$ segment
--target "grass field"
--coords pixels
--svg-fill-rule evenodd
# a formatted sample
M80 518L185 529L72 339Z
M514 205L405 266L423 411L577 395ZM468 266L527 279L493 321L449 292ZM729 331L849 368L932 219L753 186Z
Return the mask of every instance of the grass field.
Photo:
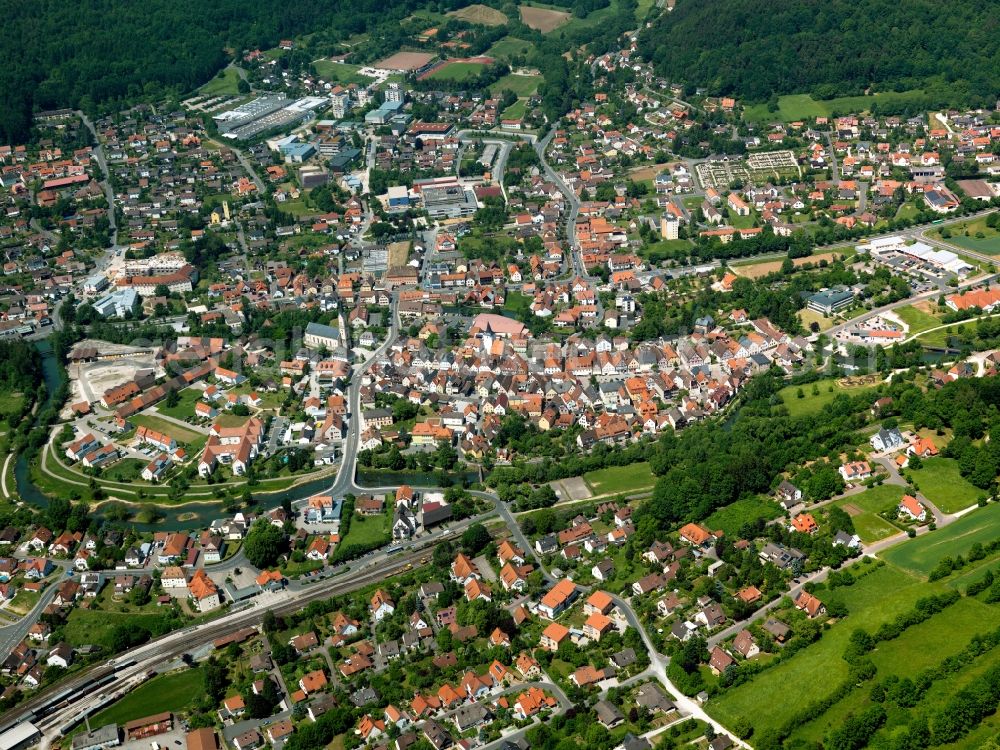
M976 542L985 544L995 539L1000 531L1000 504L991 504L958 519L946 527L924 535L888 550L882 555L887 561L904 569L922 575L927 575L943 557L954 557L965 552Z
M954 225L948 227L951 237L941 237L942 229L933 232L944 241L971 250L993 255L1000 255L1000 230L986 226L986 217L984 216Z
M453 62L445 65L428 76L428 80L437 80L460 81L477 76L486 67L483 63L467 62Z
M180 443L189 444L205 441L206 435L191 429L184 428L171 421L165 420L151 414L138 414L129 419L138 426L144 426L165 433Z
M132 482L140 479L141 473L148 462L135 459L127 458L113 464L102 472L102 478L112 481L119 482Z
M880 645L872 654L872 659L878 670L879 678L895 675L902 677L911 677L924 669L932 667L945 658L962 650L973 635L991 630L1000 624L1000 610L973 599L962 599L947 610L906 631L902 637ZM791 741L819 742L834 728L841 726L849 714L857 714L871 705L868 689L854 691L832 707L816 720L804 725L792 735ZM954 692L954 682L966 680L963 669L958 675L943 680L934 686L938 689L934 695L929 695L913 710L916 714L927 715L931 706L938 707L944 700L946 694ZM983 656L982 661L996 663L1000 655L1000 650L994 649L991 653ZM905 717L905 712L899 711L900 718Z
M190 706L193 700L203 692L202 677L200 667L158 676L144 683L115 704L91 717L91 723L95 728L110 723L124 724L129 721L166 711L180 712Z
M846 604L850 614L840 626L834 626L816 643L804 649L791 658L756 678L710 701L707 705L708 712L730 727L741 716L753 722L755 733L778 727L800 707L826 695L847 676L848 665L841 657L851 632L859 626L871 631L911 606L916 600L927 593L927 585L918 578L889 565L868 575L853 586L841 590L838 594ZM795 696L795 700L788 700L788 696Z
M505 90L509 90L520 97L524 97L529 96L535 93L541 80L539 76L528 76L513 74L509 74L504 76L491 85L490 90L492 94L499 94Z
M171 417L183 420L194 415L194 406L204 393L201 389L187 388L179 393L179 401L177 405L172 407L166 407L164 401L157 405L157 411Z
M388 542L391 537L390 519L388 515L377 516L362 516L355 514L351 521L349 530L341 544L367 544L381 540Z
M650 489L656 482L656 477L652 474L648 461L624 466L614 466L584 474L584 481L588 484L595 495L619 492L637 491Z
M896 485L881 485L839 500L835 504L848 512L851 516L858 536L867 544L897 534L901 530L878 515L897 506L904 491L903 487Z
M678 252L685 253L689 253L693 250L694 246L690 241L682 239L674 240L662 240L643 247L639 251L640 255L654 265L672 257Z
M721 529L727 537L737 537L740 529L743 525L761 519L769 520L779 517L782 511L778 504L769 498L758 496L743 499L717 510L704 521L705 526L714 531Z
M822 379L814 383L806 384L800 386L792 385L783 388L778 394L788 410L791 416L796 417L815 414L832 401L839 393L846 393L853 396L873 387L869 385L851 386L842 385L835 379ZM797 398L800 387L804 394L804 398ZM814 394L813 389L814 384L817 388L819 393Z
M533 298L515 290L508 292L505 300L504 309L513 313L516 315L522 312L529 311Z
M217 75L198 89L198 94L209 96L230 95L234 96L238 94L239 73L233 68L226 67Z
M955 459L936 457L922 461L921 469L908 471L918 489L944 513L953 513L976 504L978 496L984 493L961 476L958 463Z
M810 94L799 94L780 96L778 102L778 112L769 112L765 103L747 107L744 113L745 120L760 122L780 121L787 122L831 116L835 113L844 114L868 111L872 103L877 101L881 104L896 104L908 102L918 96L922 96L923 92L916 90L904 92L890 92L868 96L841 97L828 100L814 100Z
M372 79L366 76L357 73L361 66L337 62L327 59L321 59L313 63L318 76L328 82L336 82L347 85L353 83L363 85L371 83Z
M909 328L907 336L912 336L937 326L941 324L939 319L933 315L912 305L908 305L900 308L897 308L893 311Z
M519 56L527 58L535 49L534 43L514 37L508 36L497 41L486 53L488 56L500 59L509 60L514 57Z
M19 393L5 393L0 395L0 420L9 415L20 412L24 399L23 394Z
M479 24L489 26L498 26L507 23L507 17L501 12L488 6L479 4L474 4L458 10L452 11L446 15L461 19L474 24Z
M501 113L501 119L520 119L525 116L527 109L527 101L524 99L519 99Z
M77 608L72 610L66 622L64 632L66 641L75 646L87 644L103 645L108 650L112 645L110 640L113 629L118 625L135 626L155 620L164 615L158 614L131 614L117 613L99 610L85 610Z

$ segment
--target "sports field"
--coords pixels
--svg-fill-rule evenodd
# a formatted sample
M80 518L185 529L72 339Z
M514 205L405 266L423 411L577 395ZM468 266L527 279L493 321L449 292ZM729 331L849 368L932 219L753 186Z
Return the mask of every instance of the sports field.
M460 81L477 76L486 66L482 63L470 62L450 62L434 71L426 77L430 80Z
M976 504L979 496L984 493L961 476L958 463L955 459L936 457L922 461L921 468L917 470L910 469L908 472L919 490L944 513L954 513Z
M990 504L984 508L978 509L958 519L947 526L887 550L883 555L884 559L908 571L925 576L946 556L954 557L965 552L975 543L987 544L1000 534L1000 504Z
M317 74L327 82L337 82L346 85L353 83L363 85L370 83L373 79L357 73L361 66L337 62L327 59L323 59L313 62Z

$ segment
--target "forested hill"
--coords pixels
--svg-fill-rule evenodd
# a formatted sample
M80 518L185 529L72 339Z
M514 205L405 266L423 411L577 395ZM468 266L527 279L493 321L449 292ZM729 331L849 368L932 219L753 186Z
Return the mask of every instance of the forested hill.
M811 92L818 98L861 94L867 88L903 90L925 88L932 97L957 103L994 104L1000 89L1000 0L829 0L678 0L675 11L664 14L640 36L640 51L665 78L709 88L709 93L733 95L748 101L764 101L776 94Z
M225 49L264 48L276 46L280 39L318 30L344 39L378 24L394 23L427 0L187 0L0 0L0 16L4 21L4 32L0 40L0 143L23 142L30 124L32 110L126 100L142 93L187 92L209 79L226 61Z

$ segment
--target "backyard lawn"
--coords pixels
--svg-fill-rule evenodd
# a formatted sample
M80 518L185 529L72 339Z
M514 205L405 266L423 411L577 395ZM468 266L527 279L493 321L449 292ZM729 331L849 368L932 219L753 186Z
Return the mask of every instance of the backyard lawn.
M112 723L123 724L129 721L166 711L177 713L183 711L204 691L202 673L198 667L155 677L146 682L119 701L91 718L91 726L97 727Z
M656 481L656 477L652 474L648 461L624 466L614 466L584 474L584 479L595 495L608 494L608 493L647 490L652 488Z
M770 520L779 517L782 513L780 506L769 498L761 496L755 496L740 500L717 510L704 521L705 526L713 531L722 529L727 537L737 537L740 528L759 519Z
M955 459L936 457L922 461L920 470L907 470L919 490L944 513L953 513L976 504L978 496L984 493L961 476L958 463Z
M985 545L995 539L1000 531L1000 504L994 503L963 516L947 526L887 550L883 555L887 561L907 570L926 576L942 558L965 554L972 545L977 542Z

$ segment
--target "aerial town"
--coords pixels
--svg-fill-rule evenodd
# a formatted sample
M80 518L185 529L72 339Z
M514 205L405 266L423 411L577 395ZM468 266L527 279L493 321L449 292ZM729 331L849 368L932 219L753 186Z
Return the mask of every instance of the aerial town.
M1000 747L1000 441L993 439L1000 395L1000 107L908 107L902 94L752 103L664 76L642 40L658 14L678 13L672 0L646 4L604 41L553 57L539 49L589 32L613 5L590 12L532 5L420 9L398 24L396 44L362 34L321 54L308 34L240 50L203 86L115 107L36 110L27 139L0 146L0 463L0 748L469 750ZM553 111L553 66L577 76L562 106Z

